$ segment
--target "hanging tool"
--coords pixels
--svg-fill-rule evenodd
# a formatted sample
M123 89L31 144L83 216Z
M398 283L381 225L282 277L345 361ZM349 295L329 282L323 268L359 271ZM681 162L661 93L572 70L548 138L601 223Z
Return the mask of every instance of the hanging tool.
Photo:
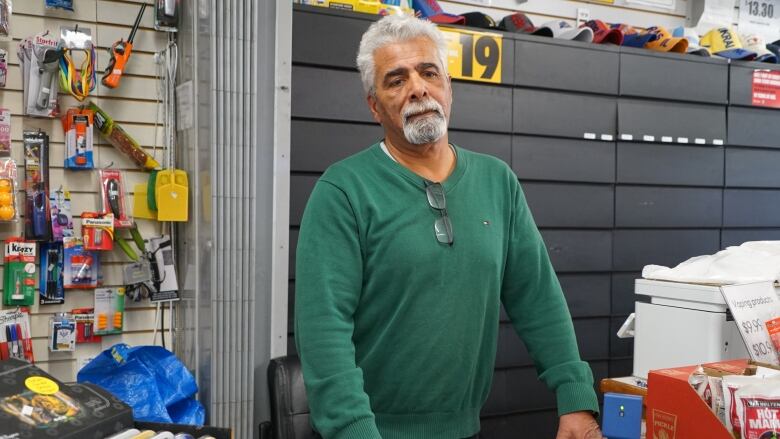
M37 97L36 98L36 104L39 109L44 109L50 106L50 101L56 101L56 96L58 77L56 74L59 68L59 61L63 51L59 49L45 49L42 53L39 59L39 71L40 79Z
M113 44L110 52L111 58L101 81L103 85L112 89L118 87L128 61L132 51L134 38L140 24L144 12L147 5L142 3L141 8L129 36L127 42L121 39Z
M158 203L158 221L188 221L188 179L185 171L177 169L166 169L158 172L155 189L156 199Z

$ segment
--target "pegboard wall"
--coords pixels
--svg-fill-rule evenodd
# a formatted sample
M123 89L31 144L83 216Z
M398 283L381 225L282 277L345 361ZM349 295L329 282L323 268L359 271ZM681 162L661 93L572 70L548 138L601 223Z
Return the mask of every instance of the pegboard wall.
M16 53L19 40L47 29L54 35L59 35L60 27L77 25L91 29L93 41L97 44L98 81L110 58L107 49L120 38L127 38L142 2L138 0L74 0L74 12L45 9L44 0L14 0L10 24L12 40L0 41L0 46L9 52L8 78L6 88L0 88L0 107L10 109L12 116L11 128L12 156L19 165L18 188L22 187L24 160L22 138L24 130L43 130L50 136L50 188L53 192L61 186L71 193L74 228L78 235L80 228L80 212L99 210L99 179L97 170L76 171L64 169L65 149L63 128L60 120L24 116L22 78ZM164 48L167 42L167 34L153 29L153 8L147 8L134 42L133 53L119 87L111 90L99 84L90 97L161 163L163 156L162 108L158 109L158 81L154 53ZM94 290L66 290L64 305L40 305L36 304L30 309L35 364L65 382L74 381L77 372L84 362L112 345L122 342L132 345L147 345L153 343L153 332L156 322L156 307L147 300L137 303L127 302L123 334L103 336L102 343L76 345L76 352L48 352L48 320L54 313L70 311L75 308L92 307L94 303ZM135 184L147 182L148 173L141 171L125 156L102 139L95 130L95 168L109 166L124 171L125 187L130 195ZM101 272L104 286L122 286L123 279L122 268L130 260L115 246L114 252L101 252ZM148 238L162 234L162 222L139 219L137 223L142 236ZM12 224L0 224L0 241L12 236L21 236L23 222ZM71 96L60 91L59 103L62 111L80 104ZM166 345L170 347L170 339L166 338ZM169 325L167 312L165 326ZM158 333L157 344L162 342Z

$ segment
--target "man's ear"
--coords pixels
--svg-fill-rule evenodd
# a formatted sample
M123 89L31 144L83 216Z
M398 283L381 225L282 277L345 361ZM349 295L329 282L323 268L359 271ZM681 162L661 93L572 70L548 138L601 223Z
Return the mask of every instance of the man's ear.
M381 120L379 116L379 112L377 107L378 105L378 101L372 93L368 93L366 97L366 101L374 119L377 123L381 123Z

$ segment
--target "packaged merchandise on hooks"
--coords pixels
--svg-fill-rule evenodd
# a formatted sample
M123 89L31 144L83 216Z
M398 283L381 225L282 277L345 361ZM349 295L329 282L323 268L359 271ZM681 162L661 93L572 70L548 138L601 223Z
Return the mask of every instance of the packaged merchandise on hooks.
M30 240L47 241L51 239L52 231L50 223L49 194L49 173L48 160L49 138L46 133L39 131L25 131L23 137L25 164L25 193L26 197L25 208L25 237Z
M18 308L14 310L0 310L0 360L5 360L12 358L34 362L31 333L29 310L26 308Z
M154 287L156 291L152 292L151 301L179 300L177 279L172 241L169 235L162 236L149 239L146 246L148 250L154 257L152 266Z
M10 156L11 152L11 114L9 109L4 108L0 108L0 155L5 157Z
M64 253L63 270L63 283L65 289L88 289L95 288L99 285L100 262L98 253L84 249L82 239L78 237L63 238Z
M76 337L76 320L70 313L64 312L58 312L49 318L49 350L52 352L70 352L75 351Z
M124 185L123 172L113 169L101 169L99 172L100 176L101 204L101 213L104 215L113 214L115 228L129 228L134 225L132 217L127 209L126 198L127 198Z
M96 335L101 335L120 334L123 330L123 325L125 305L125 288L100 288L95 290L94 308L95 322L94 331Z
M63 127L65 134L66 152L65 163L65 167L69 169L93 169L94 165L93 154L94 156L93 136L94 112L86 108L70 108L66 113L62 119Z
M132 53L134 38L143 16L146 7L146 3L142 3L141 8L137 16L127 41L121 39L113 44L109 52L111 56L108 64L101 81L103 85L109 88L115 88L119 86L121 78Z
M81 214L82 222L82 232L84 247L86 250L109 251L113 249L114 235L114 216L112 213L102 214L95 212L84 212Z
M155 21L154 28L160 31L177 32L179 13L179 0L155 0Z
M20 237L12 237L5 240L3 299L3 304L13 306L30 306L34 303L36 266L36 254L37 246L35 242L29 242Z
M188 200L189 196L188 185L188 178L185 171L178 169L164 169L157 173L155 184L155 197L158 208L157 213L157 217L158 221L163 221L186 222L188 219Z
M17 186L16 182L17 176L17 165L15 160L10 158L0 158L0 222L15 222L18 218L17 214L18 210L16 199Z
M152 170L161 166L152 156L145 152L138 142L134 139L117 123L106 113L101 109L95 103L90 101L87 108L94 112L94 122L97 129L105 139L109 143L127 156L137 165L144 170Z
M61 88L69 93L79 101L83 101L96 86L96 68L97 58L94 45L92 41L91 30L87 28L81 28L77 25L73 27L61 27L59 46L61 53L59 61L59 76ZM78 69L74 60L75 53L81 53L83 59Z
M0 49L0 87L6 87L8 71L8 53L5 49Z
M39 275L39 290L40 294L39 305L58 304L64 303L63 265L64 259L64 250L62 242L49 242L47 243L41 243L40 252L40 267L41 271Z
M48 30L24 39L18 45L18 57L22 71L24 108L27 116L56 117L59 112L58 104L59 80L59 64L62 51L59 47L59 41L51 36Z
M85 343L100 343L102 340L102 336L94 334L94 308L79 308L71 310L71 314L73 315L76 322L76 344Z
M58 190L51 193L49 198L51 215L52 233L52 240L60 242L66 237L70 237L74 236L72 215L71 214L71 200L69 191L63 190L61 186Z
M12 14L12 0L0 0L0 37L10 37L10 18Z

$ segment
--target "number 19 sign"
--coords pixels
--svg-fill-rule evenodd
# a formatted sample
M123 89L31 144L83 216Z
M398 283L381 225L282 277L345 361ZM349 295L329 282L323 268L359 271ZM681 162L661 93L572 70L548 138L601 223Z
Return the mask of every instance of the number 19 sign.
M471 31L444 27L439 27L447 40L448 60L448 70L453 79L458 79L496 83L500 83L502 75L502 38L500 34Z

